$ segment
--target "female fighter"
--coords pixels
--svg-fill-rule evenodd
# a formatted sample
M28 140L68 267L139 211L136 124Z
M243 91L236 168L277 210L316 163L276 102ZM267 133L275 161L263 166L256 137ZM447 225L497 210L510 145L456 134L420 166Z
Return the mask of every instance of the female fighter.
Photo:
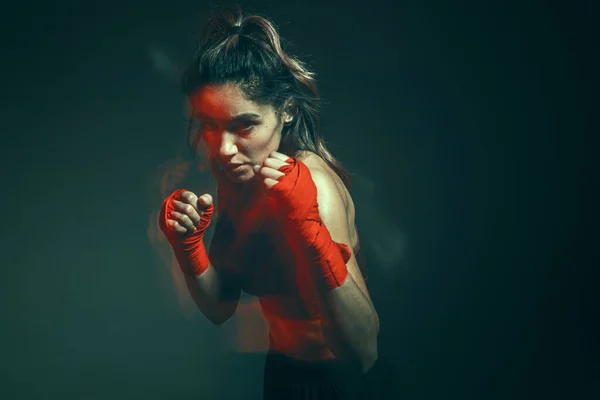
M245 16L238 12L227 12L212 17L205 26L197 53L183 77L183 87L191 105L192 117L198 124L194 146L202 140L207 150L211 168L218 185L216 200L208 193L198 195L185 189L177 190L164 199L159 224L174 252L192 297L202 313L215 324L221 324L235 313L241 291L257 296L269 330L270 349L265 364L264 399L321 398L358 398L364 395L363 381L378 359L377 344L379 321L357 261L359 240L354 221L354 205L348 190L349 176L326 147L318 127L319 97L313 73L300 61L283 50L277 30L271 21L256 15ZM216 210L216 228L209 247L205 245L203 236Z

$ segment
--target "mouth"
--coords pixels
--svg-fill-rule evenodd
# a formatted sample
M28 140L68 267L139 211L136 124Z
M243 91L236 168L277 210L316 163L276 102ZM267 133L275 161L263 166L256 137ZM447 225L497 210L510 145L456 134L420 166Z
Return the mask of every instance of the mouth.
M238 172L243 168L244 164L227 164L224 166L226 170L233 173Z

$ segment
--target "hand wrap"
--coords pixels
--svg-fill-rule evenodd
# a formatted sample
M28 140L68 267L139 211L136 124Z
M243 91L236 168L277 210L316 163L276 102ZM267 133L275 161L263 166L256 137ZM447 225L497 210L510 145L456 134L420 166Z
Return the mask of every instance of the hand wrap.
M184 274L196 277L202 274L208 268L209 262L206 252L203 240L204 234L210 223L214 208L212 203L204 212L194 232L190 235L184 236L170 228L167 224L167 219L171 219L171 212L176 210L173 203L174 200L181 200L181 193L188 191L184 189L180 189L175 191L164 200L160 213L159 220L159 224L160 228L167 238L174 252L180 267Z
M346 265L351 256L351 252L347 245L333 241L327 228L320 218L317 201L317 189L307 166L300 161L293 158L288 158L285 165L278 170L285 173L271 189L276 199L276 209L285 227L285 233L288 238L293 250L299 258L307 260L318 285L323 285L326 291L341 286L347 277L348 273Z

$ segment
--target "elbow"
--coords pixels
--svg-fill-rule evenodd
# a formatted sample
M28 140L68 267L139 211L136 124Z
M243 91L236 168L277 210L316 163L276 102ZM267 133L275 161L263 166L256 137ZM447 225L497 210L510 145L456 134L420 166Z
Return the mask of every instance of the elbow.
M204 312L205 317L214 325L219 326L223 324L230 319L230 318L233 314L233 312L222 313L210 313L206 312L205 314Z
M378 351L377 340L374 338L369 338L360 346L358 346L351 350L348 355L348 360L354 363L355 365L363 374L369 371L376 362L378 358Z
M209 321L214 325L219 326L225 323L229 318L229 317L212 316L206 316Z
M217 326L225 323L230 317L234 315L237 309L237 302L210 302L204 299L197 297L193 297L193 298L198 309L205 317L208 321Z
M378 358L378 345L379 325L379 321L377 316L375 313L375 321L370 325L371 327L370 332L367 333L366 338L358 350L357 355L360 361L361 372L365 373L374 365Z
M369 340L369 344L366 347L361 353L361 361L360 365L362 373L366 373L374 365L378 358L378 352L377 339L372 339L374 340Z
M374 365L378 358L378 327L373 326L374 329L362 336L362 339L349 340L347 336L342 335L338 332L330 329L323 331L326 343L336 357L353 365L363 373L365 373Z
M372 326L374 331L373 335L375 336L375 341L379 334L380 328L380 322L379 317L376 311L374 309L373 312L373 319Z
M207 319L213 324L217 326L224 324L227 321L234 315L237 309L237 302L226 302L210 307L204 307L200 308L200 309Z

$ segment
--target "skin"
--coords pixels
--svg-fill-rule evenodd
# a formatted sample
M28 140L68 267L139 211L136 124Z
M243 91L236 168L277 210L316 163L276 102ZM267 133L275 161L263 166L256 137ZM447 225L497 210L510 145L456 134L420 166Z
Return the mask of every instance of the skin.
M190 97L192 107L203 128L201 132L211 159L223 173L219 184L230 187L234 196L229 196L241 206L237 208L242 213L244 208L251 209L254 199L259 199L268 193L283 175L278 169L285 165L288 156L277 152L284 124L291 122L294 116L284 112L278 113L271 105L260 105L248 99L235 84L204 86ZM331 350L330 357L346 358L359 362L364 372L377 360L377 338L379 322L354 254L351 258L347 264L348 277L340 287L318 295L324 317L323 326L324 337ZM309 169L317 190L317 199L321 218L328 229L334 241L346 244L352 249L357 237L354 222L354 210L351 197L338 176L321 158L309 152L304 152L296 157L304 162ZM186 277L190 292L203 313L215 323L221 323L235 312L240 289L232 286L210 265L208 270L197 278ZM193 233L203 212L213 201L210 193L199 196L187 191L182 196L182 201L173 202L177 211L167 223L183 236ZM320 357L329 358L326 354Z

